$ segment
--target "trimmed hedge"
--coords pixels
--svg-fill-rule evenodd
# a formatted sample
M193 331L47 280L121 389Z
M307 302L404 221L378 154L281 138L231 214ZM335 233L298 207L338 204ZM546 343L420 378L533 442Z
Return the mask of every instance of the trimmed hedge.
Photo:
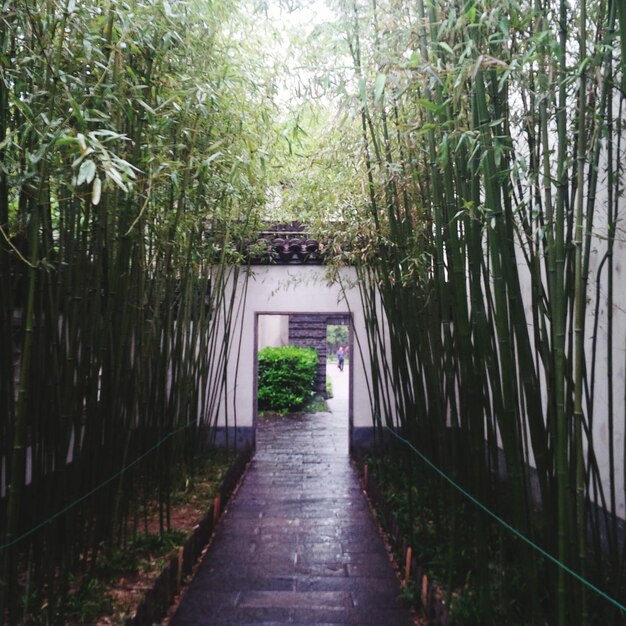
M270 347L260 350L258 354L258 395L259 409L285 413L296 411L301 408L314 393L314 388L318 358L316 350L312 348L305 348L294 346L285 346L281 347Z

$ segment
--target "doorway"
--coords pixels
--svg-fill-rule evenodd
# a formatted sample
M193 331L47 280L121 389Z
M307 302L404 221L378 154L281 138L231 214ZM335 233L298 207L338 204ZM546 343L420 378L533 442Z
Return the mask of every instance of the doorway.
M353 334L350 314L322 313L256 313L255 330L254 380L254 426L256 431L259 423L258 390L258 351L266 347L276 347L290 345L314 348L318 355L318 362L315 391L326 403L328 409L343 426L347 434L352 427L352 378L350 362ZM338 368L337 351L341 345L345 353L343 369Z

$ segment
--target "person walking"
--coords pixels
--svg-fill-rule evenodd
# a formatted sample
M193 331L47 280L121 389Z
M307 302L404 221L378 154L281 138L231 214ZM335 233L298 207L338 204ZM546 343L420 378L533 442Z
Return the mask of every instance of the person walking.
M345 354L344 350L342 346L340 346L337 352L338 367L340 371L343 371L344 366Z

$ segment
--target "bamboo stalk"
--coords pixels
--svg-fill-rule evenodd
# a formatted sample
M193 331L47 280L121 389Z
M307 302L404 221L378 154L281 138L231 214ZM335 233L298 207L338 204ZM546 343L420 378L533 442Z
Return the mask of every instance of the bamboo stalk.
M586 277L583 273L583 212L585 180L585 166L587 146L585 133L586 117L586 70L582 66L579 81L578 120L577 186L575 204L575 275L574 330L575 338L574 353L575 357L574 368L574 441L576 476L576 519L578 530L578 560L581 573L585 576L587 547L586 534L585 473L583 443L583 415L582 400L583 394L584 332L584 303L586 299ZM580 21L579 34L580 58L584 59L587 55L586 34L587 22L586 0L582 0L580 7ZM581 617L580 624L587 625L589 617L588 612L587 591L584 586L580 593Z

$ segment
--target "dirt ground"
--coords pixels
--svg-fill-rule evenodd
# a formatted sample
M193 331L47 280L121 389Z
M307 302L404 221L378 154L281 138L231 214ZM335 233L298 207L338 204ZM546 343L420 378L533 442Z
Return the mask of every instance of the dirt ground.
M146 591L151 588L155 580L161 572L165 561L179 550L175 547L169 551L152 554L140 563L138 568L112 581L107 594L112 601L113 611L107 615L103 615L95 622L95 626L116 626L123 625L126 619L134 615ZM170 511L170 530L184 532L187 537L207 514L213 502L223 476L228 468L228 462L223 467L219 468L216 475L212 475L202 479L195 479L193 489L176 495ZM147 530L149 534L159 534L159 522L158 509L155 508L149 518Z

